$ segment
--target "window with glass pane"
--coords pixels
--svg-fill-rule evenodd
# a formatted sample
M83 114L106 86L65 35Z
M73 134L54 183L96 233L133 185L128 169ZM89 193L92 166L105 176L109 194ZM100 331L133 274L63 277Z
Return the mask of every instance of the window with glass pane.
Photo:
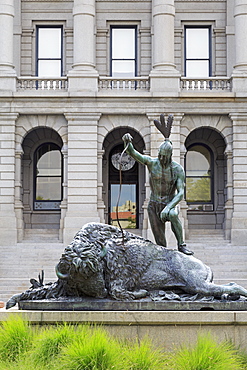
M186 77L208 77L211 75L210 54L210 28L186 28L185 31L185 73Z
M62 73L62 27L38 27L37 30L38 35L37 42L37 75L40 77L60 77Z
M122 228L136 228L136 184L122 184L121 195L119 200L118 211L118 216L120 224ZM117 217L117 211L116 209L119 192L120 184L111 184L110 192L111 196L110 203L111 203L110 222L111 225L118 226Z
M35 201L60 201L62 197L62 163L61 154L60 150L58 146L54 144L45 144L40 146L36 152L35 158L36 166L36 192Z
M112 27L111 32L111 75L114 77L134 77L136 74L136 28L118 28Z
M212 195L211 186L212 182L211 165L211 154L209 150L205 146L199 145L193 145L188 151L186 157L186 202L212 202Z

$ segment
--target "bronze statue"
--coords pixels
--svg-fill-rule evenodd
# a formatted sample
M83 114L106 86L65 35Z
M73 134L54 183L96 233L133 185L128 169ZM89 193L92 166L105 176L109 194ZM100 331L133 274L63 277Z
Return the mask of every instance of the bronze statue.
M150 179L151 194L148 209L148 213L151 226L157 245L167 246L165 234L165 223L170 220L172 230L177 240L178 250L183 253L191 256L193 252L187 248L183 238L183 232L181 222L179 219L177 205L182 199L184 195L184 186L185 176L183 168L180 164L172 160L172 143L169 139L173 117L169 116L166 125L164 115L159 116L161 121L154 120L156 126L162 133L165 137L165 141L160 145L158 153L158 158L151 158L150 156L144 155L135 150L132 141L132 136L128 133L123 136L124 145L127 147L127 153L140 163L146 165L149 171Z
M125 245L122 245L122 235L120 229L115 226L97 223L88 223L82 227L75 236L73 240L65 249L56 267L57 281L44 284L44 274L39 275L39 280L30 279L32 286L23 293L17 293L9 299L6 305L7 310L22 301L48 300L52 303L57 300L61 311L63 302L73 302L79 299L86 299L90 297L121 301L140 300L160 301L167 300L191 301L202 300L206 297L210 300L214 299L227 300L237 300L247 296L247 290L233 282L226 285L213 284L213 274L210 268L198 259L155 244L148 240L124 230ZM46 309L50 310L48 301L44 301ZM170 290L175 288L175 292Z

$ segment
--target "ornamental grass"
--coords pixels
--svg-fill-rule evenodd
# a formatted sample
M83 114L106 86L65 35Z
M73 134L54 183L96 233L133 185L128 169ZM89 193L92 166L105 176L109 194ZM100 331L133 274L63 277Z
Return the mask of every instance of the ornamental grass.
M238 351L234 347L230 341L224 341L219 343L214 339L210 333L200 334L195 345L189 346L184 346L174 355L173 362L174 363L173 368L175 370L244 370L244 364L240 356Z
M9 316L11 317L0 325L0 370L113 370L232 370L247 370L247 353L240 349L236 349L230 341L217 342L210 333L198 336L197 342L193 345L185 345L178 349L168 352L161 348L154 347L152 341L147 337L139 341L125 340L119 340L112 336L102 326L86 325L82 324L76 325L63 324L37 327L31 325L19 316Z

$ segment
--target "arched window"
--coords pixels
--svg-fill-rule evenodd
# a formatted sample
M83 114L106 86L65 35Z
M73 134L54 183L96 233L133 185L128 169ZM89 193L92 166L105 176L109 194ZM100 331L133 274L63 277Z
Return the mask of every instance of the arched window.
M211 150L207 147L200 144L196 144L189 147L186 156L186 201L189 203L213 203L213 196L212 185L213 187L212 175L213 171L212 170L212 154Z
M42 144L36 151L34 158L35 169L34 200L34 209L59 209L62 198L62 155L59 146L55 144L51 143Z
M118 214L119 222L123 228L138 228L139 223L138 214L138 164L133 158L126 153L124 153L121 163L122 173L122 181L121 196L119 200ZM109 170L109 223L115 226L118 226L117 220L116 207L120 189L120 180L119 176L120 160L121 153L124 148L123 144L114 147L110 153Z

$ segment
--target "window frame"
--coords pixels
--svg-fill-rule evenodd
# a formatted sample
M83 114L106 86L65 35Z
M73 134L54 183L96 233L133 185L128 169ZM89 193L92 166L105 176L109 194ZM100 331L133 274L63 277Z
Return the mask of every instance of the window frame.
M112 78L113 74L113 66L112 68L113 62L114 60L125 61L134 61L135 68L134 69L134 77L137 77L138 75L138 58L137 39L137 25L124 25L126 26L120 25L111 25L110 28L110 75ZM113 59L113 30L115 29L133 29L135 33L134 42L135 42L135 46L134 50L135 54L135 58L133 59L126 58L122 59Z
M191 60L192 61L208 61L208 77L212 77L212 26L210 25L185 25L184 28L184 75L189 78L191 78L187 76L187 61ZM199 59L193 58L187 58L187 47L186 49L187 41L187 30L189 29L207 29L208 31L208 58L197 58ZM202 76L195 76L199 78Z
M63 198L63 155L59 146L59 145L53 142L45 142L43 143L37 147L34 153L33 168L33 175L34 173L33 180L33 208L35 211L40 210L55 210L59 209L60 211L60 205ZM37 157L37 153L40 148L46 145L52 145L56 146L60 153L61 159L61 173L60 175L56 175L46 176L44 177L59 177L61 180L60 185L61 187L60 192L61 196L60 199L52 200L38 200L37 197L37 176L37 164L38 162ZM43 204L45 208L42 208L41 204Z
M187 151L185 157L185 192L184 197L188 205L214 205L214 156L212 151L210 147L203 143L198 142L191 144L187 149ZM186 195L186 186L187 178L196 178L194 177L202 178L207 177L205 176L187 176L187 155L190 150L196 146L201 146L207 149L210 155L210 176L207 176L208 177L210 178L210 186L211 200L209 201L205 201L199 200L201 201L188 201Z
M59 77L62 77L63 75L63 62L64 64L63 57L63 25L36 25L36 45L35 64L35 68L36 76L39 77L39 61L42 60L57 60L61 61L60 75ZM60 49L61 57L59 58L39 58L39 36L40 38L39 31L41 29L60 29L61 31L61 42ZM57 77L58 76L55 76L53 77Z

